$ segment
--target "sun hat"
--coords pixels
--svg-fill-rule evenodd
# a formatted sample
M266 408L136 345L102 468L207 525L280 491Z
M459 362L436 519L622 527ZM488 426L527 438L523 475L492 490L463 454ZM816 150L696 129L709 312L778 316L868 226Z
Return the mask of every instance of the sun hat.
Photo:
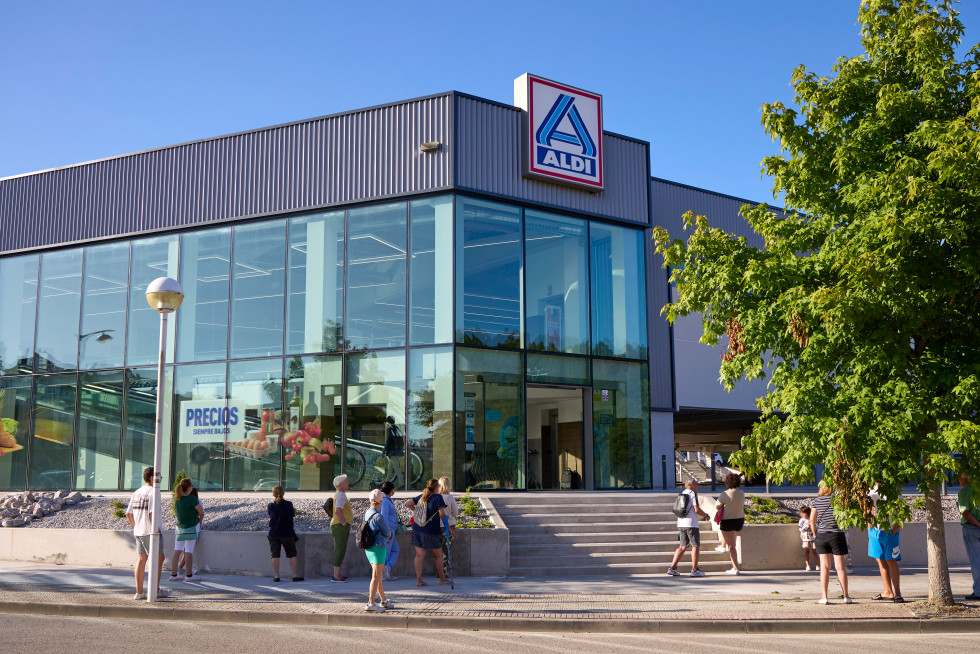
M372 503L382 503L384 496L383 492L379 489L375 489L370 492L369 497L369 501Z
M334 484L335 489L339 489L339 486L349 478L346 474L342 474L335 477L333 481L333 486Z

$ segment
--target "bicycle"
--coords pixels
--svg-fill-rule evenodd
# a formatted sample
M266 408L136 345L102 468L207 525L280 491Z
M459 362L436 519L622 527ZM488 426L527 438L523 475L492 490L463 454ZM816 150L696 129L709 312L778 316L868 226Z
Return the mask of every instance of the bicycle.
M357 450L350 447L345 448L343 471L347 476L351 486L353 487L363 479L367 467L365 458L363 454Z
M374 485L379 486L387 481L396 482L401 471L400 466L396 466L391 459L397 459L402 466L404 457L391 457L381 454L373 461ZM408 456L409 462L409 481L411 486L416 486L421 482L424 475L424 463L417 453L411 451Z

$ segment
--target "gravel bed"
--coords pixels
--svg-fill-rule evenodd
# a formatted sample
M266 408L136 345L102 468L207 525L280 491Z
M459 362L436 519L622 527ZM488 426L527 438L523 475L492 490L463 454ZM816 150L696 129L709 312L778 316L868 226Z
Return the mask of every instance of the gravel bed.
M30 523L25 528L98 529L126 530L130 528L126 518L113 515L116 509L112 505L118 500L127 505L128 499L88 497L73 506L67 507L59 512ZM226 500L207 498L202 500L205 513L204 529L212 531L266 531L268 527L267 507L270 500L264 498L237 498ZM297 513L294 523L297 532L304 533L329 531L329 519L323 509L323 500L292 500ZM351 499L354 516L353 525L355 529L360 524L369 504L368 499ZM481 502L479 513L475 516L460 516L458 523L479 525L482 520L484 527L491 519ZM169 497L164 495L164 527L170 529L176 528L175 519L169 507ZM395 499L401 523L408 525L413 513L404 507L405 499Z
M960 516L957 510L957 497L955 493L943 496L942 501L945 522L960 521ZM777 500L782 506L797 512L800 507L804 505L811 506L814 499L782 498L772 498ZM921 498L914 497L910 498L904 498L907 503L912 506L912 522L926 522L926 513L924 509L915 508L915 502Z

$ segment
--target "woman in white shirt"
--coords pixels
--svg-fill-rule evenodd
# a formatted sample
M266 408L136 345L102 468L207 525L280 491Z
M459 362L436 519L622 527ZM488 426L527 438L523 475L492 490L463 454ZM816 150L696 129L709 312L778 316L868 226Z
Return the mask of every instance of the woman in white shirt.
M451 480L447 477L443 477L439 479L439 487L438 492L441 494L446 505L446 518L448 522L448 534L447 536L444 529L442 552L443 552L443 564L447 577L450 575L449 556L449 549L454 535L457 518L459 514L459 508L457 503L451 492Z

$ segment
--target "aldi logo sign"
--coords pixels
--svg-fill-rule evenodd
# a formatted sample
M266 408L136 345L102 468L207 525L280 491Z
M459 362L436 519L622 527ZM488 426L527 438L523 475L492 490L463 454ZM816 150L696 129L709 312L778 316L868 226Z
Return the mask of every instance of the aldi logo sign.
M596 94L528 74L515 79L515 104L524 110L524 170L526 175L561 183L601 190L603 186L602 134L602 97Z

